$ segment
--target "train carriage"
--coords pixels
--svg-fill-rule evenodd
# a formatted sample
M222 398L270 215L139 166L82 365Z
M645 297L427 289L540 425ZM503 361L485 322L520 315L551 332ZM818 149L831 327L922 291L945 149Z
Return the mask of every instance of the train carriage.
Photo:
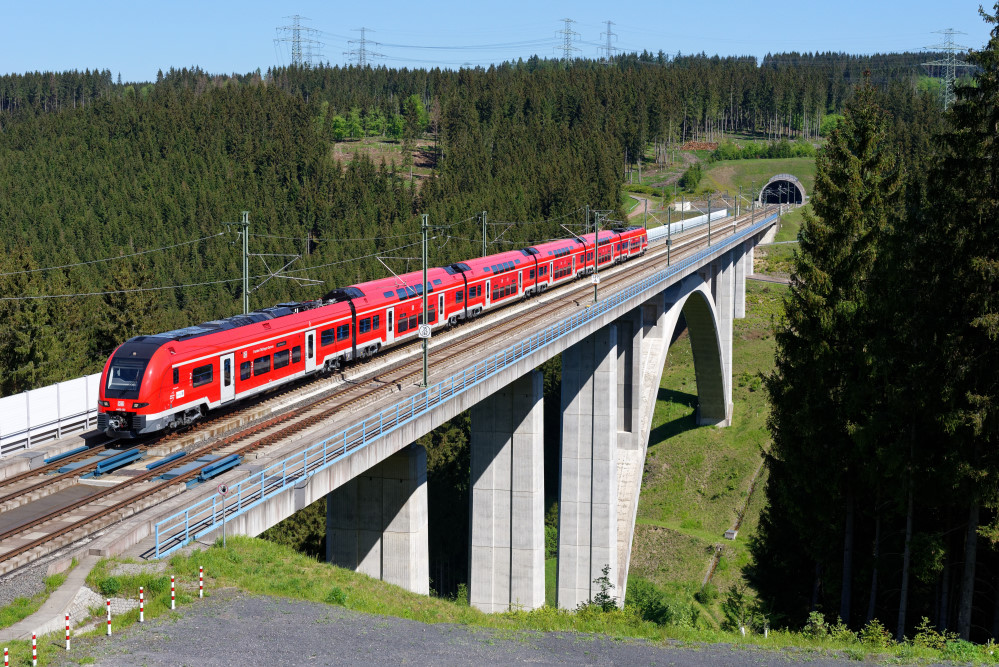
M132 338L115 350L104 366L98 404L98 427L109 434L129 437L187 425L206 415L208 411L309 375L338 368L349 361L371 357L383 348L416 337L422 317L423 274L419 271L340 288L315 301L285 303L269 308L163 333ZM434 328L448 326L593 272L594 254L598 254L601 268L644 253L649 243L644 228L632 227L599 233L600 253L594 253L594 233L526 247L427 270L428 323Z

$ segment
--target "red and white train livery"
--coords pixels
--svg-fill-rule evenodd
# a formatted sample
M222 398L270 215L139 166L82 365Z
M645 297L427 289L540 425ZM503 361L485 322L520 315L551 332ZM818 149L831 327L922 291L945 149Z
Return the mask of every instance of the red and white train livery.
M384 348L416 337L422 319L422 270L336 289L319 300L289 303L169 332L132 338L117 348L105 364L101 380L97 426L110 435L130 437L191 424L217 407L264 392L304 376L332 370L351 360L368 358ZM548 242L520 250L509 251L428 270L428 322L434 329L451 325L594 272L594 233L590 235ZM599 232L599 267L608 266L645 253L649 241L643 227Z

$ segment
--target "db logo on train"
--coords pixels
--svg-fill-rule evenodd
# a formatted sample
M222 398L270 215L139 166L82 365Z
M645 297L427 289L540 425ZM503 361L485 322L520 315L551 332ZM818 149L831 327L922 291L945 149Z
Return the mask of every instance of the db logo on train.
M223 483L218 485L218 493L223 497L224 497L228 494L229 490L226 484Z

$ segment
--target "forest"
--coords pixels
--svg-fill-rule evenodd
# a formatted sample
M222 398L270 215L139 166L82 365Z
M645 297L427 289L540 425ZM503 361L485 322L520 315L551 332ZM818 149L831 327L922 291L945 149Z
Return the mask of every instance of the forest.
M992 14L982 14L991 27L991 41L968 57L979 68L973 82L956 87L957 103L945 114L924 105L902 105L873 86L863 85L846 105L844 120L819 153L812 209L801 230L784 321L777 327L776 369L764 379L772 404L767 504L753 548L755 564L750 578L771 618L779 624L802 624L811 612L813 624L859 628L877 618L899 640L929 627L981 643L999 637L999 448L999 305L997 301L999 174L996 127L999 120L999 2Z
M0 215L5 231L0 265L0 394L5 395L96 371L116 345L134 335L178 327L234 314L242 306L241 251L231 224L249 211L251 254L273 256L251 260L251 308L320 296L335 287L382 275L417 268L420 213L427 213L434 230L430 262L441 263L481 253L480 211L488 211L490 248L503 249L565 234L559 224L582 225L583 207L617 210L625 160L634 161L660 147L737 131L769 139L815 137L825 117L839 112L865 70L880 87L906 99L916 99L920 73L913 54L857 57L844 54L777 54L758 65L753 59L640 54L620 55L612 67L583 59L571 65L535 58L485 69L429 70L341 67L274 68L242 75L212 75L198 69L171 70L148 83L123 83L108 70L34 73L0 76ZM350 142L350 135L380 133L399 150L399 161L341 160L332 148ZM406 177L414 143L432 141L433 176L415 182ZM263 279L297 254L286 275L323 282Z

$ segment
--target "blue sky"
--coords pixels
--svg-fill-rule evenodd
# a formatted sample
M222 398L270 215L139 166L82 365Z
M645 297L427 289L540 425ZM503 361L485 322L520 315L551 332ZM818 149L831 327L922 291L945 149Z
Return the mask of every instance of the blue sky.
M171 2L123 1L6 0L0 24L0 74L33 71L107 68L127 81L153 80L158 69L197 65L212 73L242 73L291 62L290 44L276 43L277 27L291 24L291 14L310 18L301 25L317 30L324 62L346 64L349 39L359 39L358 27L371 28L369 49L387 57L371 61L393 67L456 67L463 64L482 65L518 57L557 55L563 18L573 18L574 42L581 56L598 58L607 20L614 21L615 46L627 50L764 56L768 51L844 51L854 53L917 50L943 40L935 31L950 27L968 34L956 36L959 44L979 48L988 40L988 29L977 13L978 1L885 0L777 3L721 1L618 4L585 0L571 2L440 0L433 2L339 2L304 0L292 2L177 0Z

